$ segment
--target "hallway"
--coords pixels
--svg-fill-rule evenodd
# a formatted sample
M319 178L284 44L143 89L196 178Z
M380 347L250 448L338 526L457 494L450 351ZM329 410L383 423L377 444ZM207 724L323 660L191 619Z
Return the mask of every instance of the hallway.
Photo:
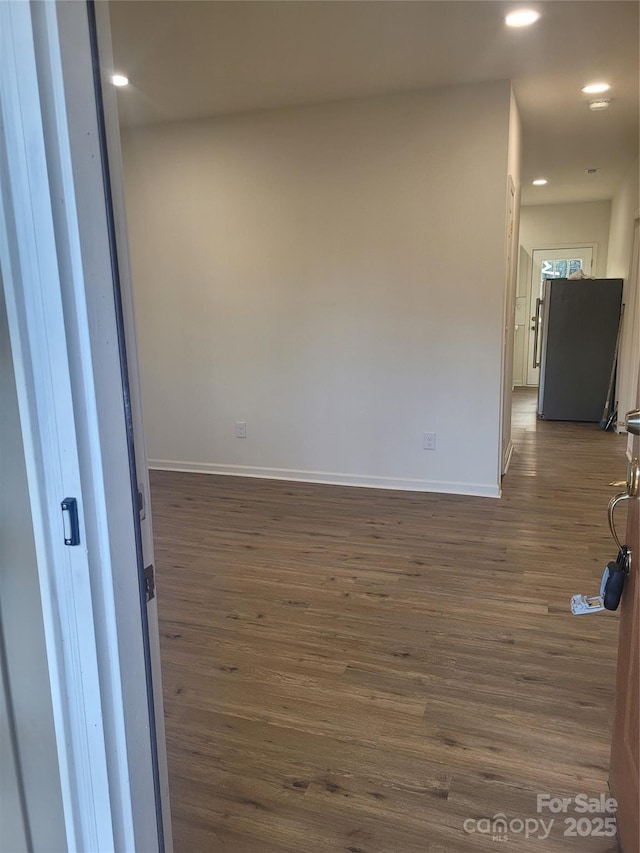
M611 480L624 477L626 440L591 425L537 421L534 397L527 390L514 392L514 452L500 500L152 471L153 504L169 766L176 853L213 850L234 853L331 853L418 853L496 850L491 834L463 830L501 812L510 819L556 818L547 840L510 831L510 850L615 851L614 838L565 836L567 816L536 813L536 793L565 796L606 794L617 635L616 614L571 617L568 601L574 592L596 594L603 566L616 555L605 520Z

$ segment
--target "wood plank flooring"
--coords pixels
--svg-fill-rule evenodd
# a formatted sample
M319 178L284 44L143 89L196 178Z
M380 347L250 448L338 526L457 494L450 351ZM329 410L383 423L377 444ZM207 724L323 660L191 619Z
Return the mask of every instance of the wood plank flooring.
M616 656L617 614L571 617L567 606L573 592L596 593L603 566L616 555L605 521L611 480L624 478L626 440L589 425L537 421L531 392L515 392L513 457L500 500L303 484L203 475L151 472L170 784L176 853L223 851L230 853L419 853L497 850L491 833L465 832L464 823L502 813L515 822L503 849L554 851L615 851L612 838L565 836L567 814L536 813L536 793L566 796L606 793ZM525 836L517 820L556 819L547 840Z

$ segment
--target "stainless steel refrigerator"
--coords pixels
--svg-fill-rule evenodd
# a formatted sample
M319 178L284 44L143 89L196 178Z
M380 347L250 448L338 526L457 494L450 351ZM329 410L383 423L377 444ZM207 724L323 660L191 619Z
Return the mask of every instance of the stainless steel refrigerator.
M545 282L543 296L539 302L534 320L536 343L534 350L534 366L540 366L538 402L538 414L541 418L557 420L599 422L602 416L613 366L622 306L622 279L550 279Z

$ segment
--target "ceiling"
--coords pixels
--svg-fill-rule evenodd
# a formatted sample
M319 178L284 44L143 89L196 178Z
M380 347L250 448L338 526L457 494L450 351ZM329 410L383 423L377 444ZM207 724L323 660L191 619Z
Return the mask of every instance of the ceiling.
M639 5L637 0L549 0L527 4L489 0L327 0L316 2L265 0L112 0L110 7L115 67L130 77L131 85L117 93L122 124L130 125L172 121L458 84L511 78L523 121L523 204L587 201L611 198L632 158L638 156L639 98ZM612 84L610 110L592 113L581 87L599 79ZM539 10L542 18L530 28L515 30L504 26L504 14L522 6ZM531 187L531 179L544 176L550 181L546 187ZM589 167L601 170L594 177L584 174Z

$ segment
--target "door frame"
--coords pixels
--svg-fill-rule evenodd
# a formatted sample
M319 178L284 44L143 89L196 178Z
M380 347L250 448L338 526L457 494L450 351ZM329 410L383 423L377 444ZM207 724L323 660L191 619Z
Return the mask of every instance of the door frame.
M503 341L501 373L500 424L500 437L498 481L507 473L513 450L511 417L512 405L515 334L515 318L517 271L517 248L519 244L520 209L520 189L516 186L511 173L507 179L506 210L505 258L505 292L503 310Z
M80 510L80 540L87 543L84 515L85 500L77 446L64 319L40 109L34 90L37 86L36 60L28 4L3 3L0 7L0 33L3 61L0 65L0 247L9 331L13 358L33 522L66 833L69 849L114 849L103 718L98 669L96 637L87 550L63 545L60 501L66 496L76 497Z
M17 3L0 0L0 251L33 517L46 643L68 849L77 850L172 850L160 673L153 673L153 702L147 691L149 667L145 665L145 614L148 619L152 664L160 662L156 604L142 602L138 571L140 511L130 480L132 457L127 425L131 420L119 338L126 337L132 393L139 398L130 284L124 260L119 274L125 328L118 324L112 244L108 227L108 202L99 129L87 3ZM78 499L80 546L64 545L61 502L66 497ZM147 459L138 411L135 455ZM147 560L151 535L149 501L145 511ZM117 186L121 174L117 161L110 180ZM120 242L118 256L126 257L126 242ZM148 496L145 464L141 486Z

